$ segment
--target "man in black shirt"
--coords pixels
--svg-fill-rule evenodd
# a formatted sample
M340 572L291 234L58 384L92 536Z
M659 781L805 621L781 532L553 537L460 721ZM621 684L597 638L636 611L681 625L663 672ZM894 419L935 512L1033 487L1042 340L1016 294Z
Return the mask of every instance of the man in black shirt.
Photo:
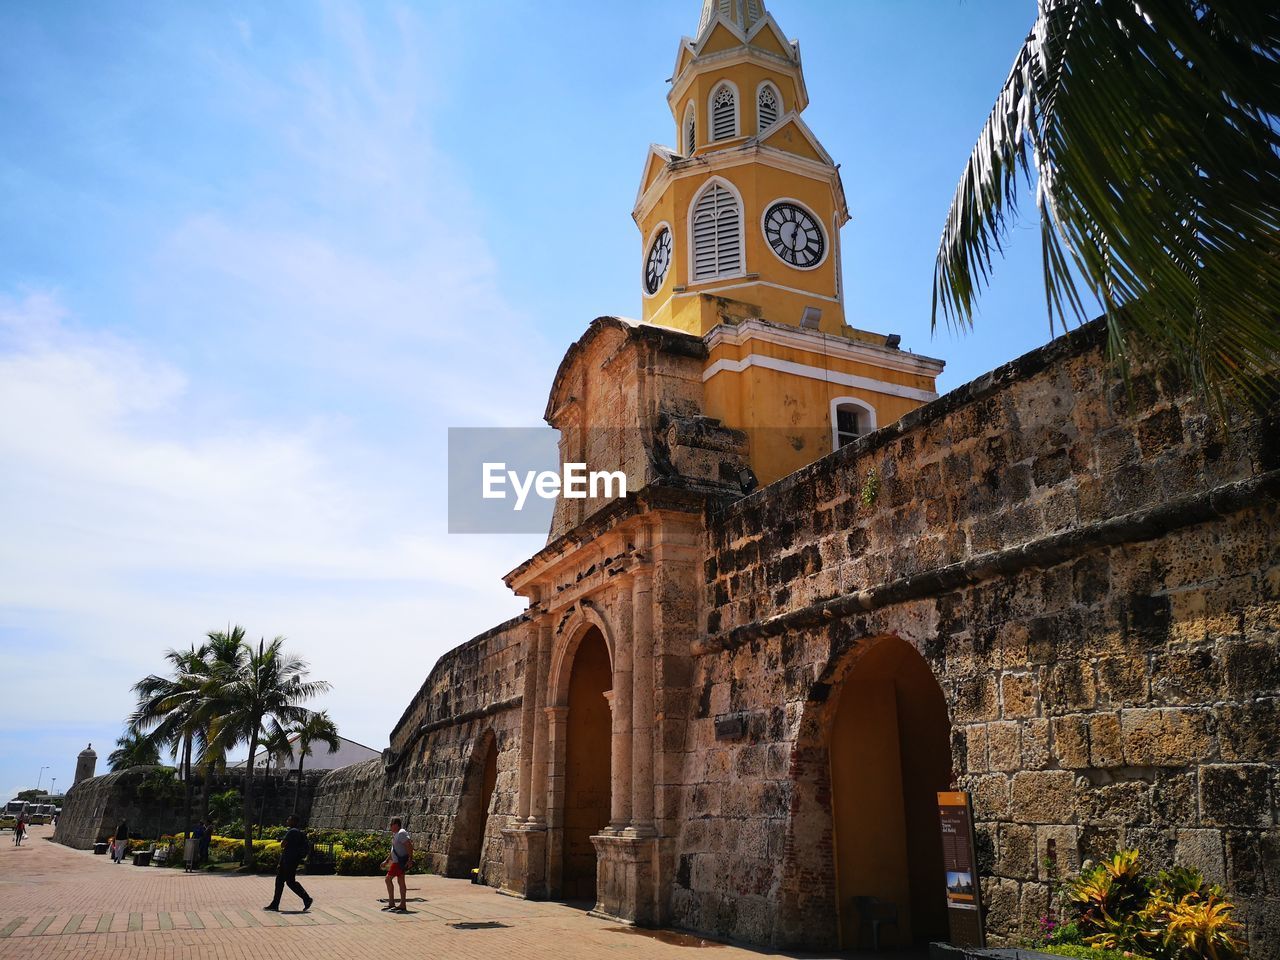
M278 911L284 886L288 885L289 889L302 899L304 912L308 910L314 901L296 879L296 871L301 862L310 851L310 844L304 832L298 828L298 817L290 816L286 821L289 828L282 842L280 862L275 880L275 891L273 901L263 910Z

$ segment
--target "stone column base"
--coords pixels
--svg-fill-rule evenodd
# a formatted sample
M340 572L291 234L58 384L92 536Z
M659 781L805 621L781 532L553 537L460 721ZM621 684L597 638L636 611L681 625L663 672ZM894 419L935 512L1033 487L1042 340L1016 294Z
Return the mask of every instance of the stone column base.
M506 879L505 885L499 892L528 899L546 899L546 880L545 876L547 833L545 825L522 824L512 828L502 830Z
M591 915L640 926L656 926L660 922L657 884L659 841L656 836L632 836L604 833L590 837L597 852L597 901Z

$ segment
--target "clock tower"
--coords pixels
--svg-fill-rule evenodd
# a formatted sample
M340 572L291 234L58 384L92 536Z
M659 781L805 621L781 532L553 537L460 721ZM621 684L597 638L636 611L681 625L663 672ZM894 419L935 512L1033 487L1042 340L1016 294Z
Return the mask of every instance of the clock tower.
M752 465L762 483L776 479L931 399L941 362L899 350L899 338L855 329L846 323L838 233L850 218L838 167L801 116L809 102L798 41L788 39L761 0L704 0L696 36L681 39L667 100L674 124L675 147L650 145L633 213L642 238L641 277L644 322L674 328L703 338L709 350L704 385L707 413L750 435Z

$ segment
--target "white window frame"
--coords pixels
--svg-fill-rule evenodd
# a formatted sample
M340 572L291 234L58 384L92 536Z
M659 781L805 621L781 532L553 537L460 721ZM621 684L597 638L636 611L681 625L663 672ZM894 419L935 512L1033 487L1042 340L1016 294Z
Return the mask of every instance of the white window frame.
M707 143L719 143L738 139L741 135L741 97L737 85L732 81L725 78L716 82L707 100L708 134ZM726 88L732 92L734 100L734 125L732 134L727 137L715 138L715 109L714 102L718 94Z
M696 106L693 100L689 100L686 107L680 133L680 143L685 156L691 156L697 149L697 138ZM690 137L691 131L693 135Z
M688 271L686 275L686 286L717 282L727 279L741 278L747 274L747 254L745 240L745 206L741 193L733 183L719 176L713 176L706 181L693 197L687 209L687 231ZM704 194L714 185L722 186L732 194L739 207L739 229L738 234L740 271L730 274L718 274L714 276L698 279L696 270L695 219L695 211Z
M841 449L839 438L840 434L837 413L841 406L853 406L858 408L865 414L866 430L857 436L863 436L877 429L877 421L875 408L860 398L850 396L834 397L830 402L830 417L832 444L832 451Z
M756 135L761 136L766 128L762 128L760 122L760 98L763 92L767 88L772 90L777 104L777 115L769 129L775 128L785 114L784 103L781 93L776 84L768 80L764 80L757 87L755 100L756 108Z

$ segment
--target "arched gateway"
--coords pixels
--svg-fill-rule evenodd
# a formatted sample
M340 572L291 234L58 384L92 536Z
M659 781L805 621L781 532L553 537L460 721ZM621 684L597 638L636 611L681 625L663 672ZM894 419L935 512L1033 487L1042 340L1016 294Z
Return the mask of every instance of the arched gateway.
M610 786L611 714L608 696L612 687L610 653L600 628L591 625L578 639L571 661L565 705L563 752L557 751L557 765L564 775L552 777L552 829L559 827L561 869L560 895L564 900L596 902L597 855L591 838L608 825L610 816Z
M950 726L945 698L925 659L907 642L894 636L863 640L830 664L807 702L790 770L793 784L789 851L781 890L783 935L789 942L836 945L850 950L873 945L867 918L873 912L882 917L897 916L896 928L884 925L881 946L920 944L945 937L947 927L936 794L951 784Z

